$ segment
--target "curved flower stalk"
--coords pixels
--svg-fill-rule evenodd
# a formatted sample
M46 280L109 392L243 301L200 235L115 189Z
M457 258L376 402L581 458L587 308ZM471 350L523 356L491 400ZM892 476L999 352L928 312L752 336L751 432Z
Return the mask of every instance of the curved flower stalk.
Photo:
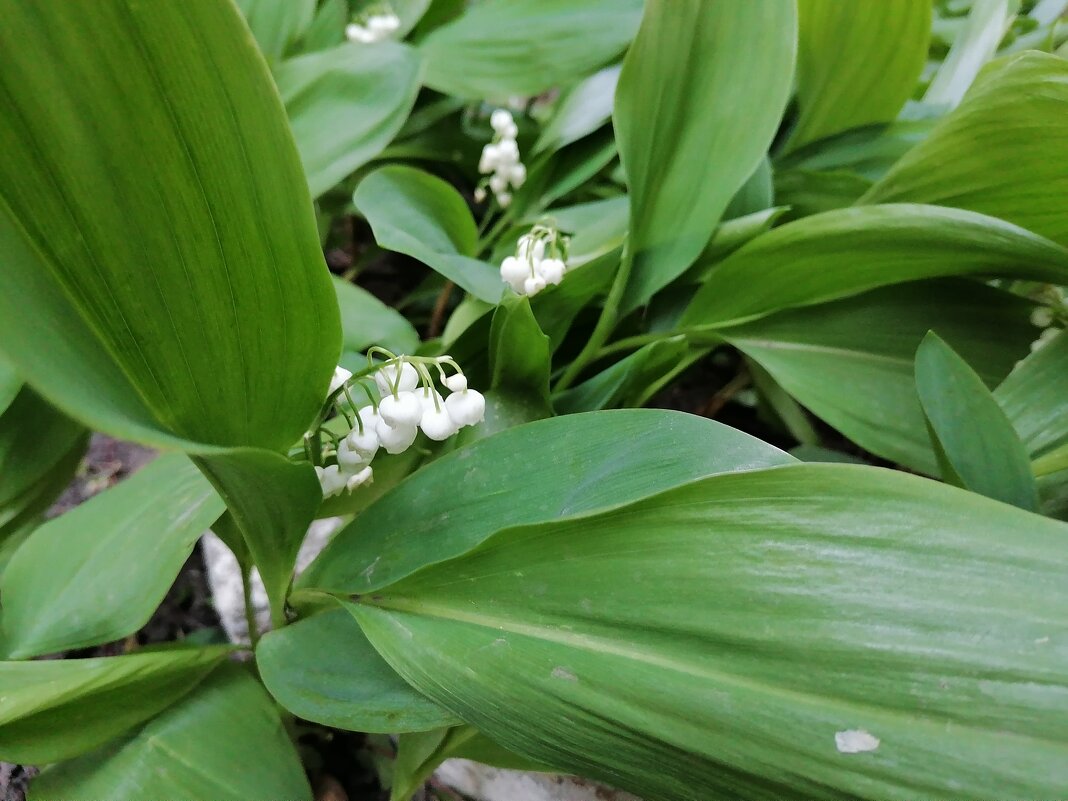
M501 279L520 295L533 296L549 285L559 285L568 269L567 264L570 237L562 234L553 224L538 224L528 233L519 238L515 255L503 259L500 269Z
M526 180L527 171L525 165L521 162L517 141L518 129L510 112L499 108L492 113L490 121L494 132L494 140L483 148L479 164L479 173L490 176L479 184L475 192L476 201L482 202L486 196L486 186L493 194L500 208L507 208L512 200L511 190L520 188Z
M314 428L305 435L305 455L314 464L325 497L351 491L373 480L372 460L381 448L391 454L399 454L411 447L420 431L434 441L444 441L464 427L479 424L485 415L485 400L481 393L468 387L467 378L451 356L423 357L394 354L381 348L372 348L368 355L369 367L355 375L341 367L336 367L326 403ZM332 409L344 416L351 430L341 438L321 425ZM367 404L359 407L352 393L357 389L366 397ZM450 393L443 398L435 384L435 372L438 383ZM325 432L330 438L327 448L322 447L321 436ZM374 355L386 356L385 361L373 362Z

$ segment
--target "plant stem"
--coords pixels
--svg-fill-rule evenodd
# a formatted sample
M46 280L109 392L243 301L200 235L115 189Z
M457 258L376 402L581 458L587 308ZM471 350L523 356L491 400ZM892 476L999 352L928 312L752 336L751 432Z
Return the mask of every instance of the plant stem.
M250 644L254 649L258 641L260 634L255 612L254 605L252 601L251 580L251 568L247 568L242 565L241 569L245 614L249 634Z
M447 281L441 291L436 301L427 329L427 334L428 338L435 338L440 332L448 302L455 285L452 281Z

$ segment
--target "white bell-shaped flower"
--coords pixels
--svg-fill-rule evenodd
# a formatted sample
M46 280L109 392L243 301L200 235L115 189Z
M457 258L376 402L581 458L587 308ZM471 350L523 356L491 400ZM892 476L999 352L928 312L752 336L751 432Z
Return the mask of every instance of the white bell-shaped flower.
M373 471L370 466L366 466L357 472L348 477L345 483L345 487L350 492L362 485L373 482Z
M379 417L375 414L373 420L363 420L363 432L357 428L353 429L346 437L344 441L348 449L361 455L369 462L379 450L381 444L376 428Z
M345 33L346 37L350 42L357 43L372 43L377 40L375 33L363 26L356 23L352 23L346 26Z
M489 178L489 186L492 192L498 196L506 191L508 187L507 179L499 173L496 173Z
M535 295L545 288L546 284L545 279L539 275L527 278L524 282L523 293L529 296Z
M485 174L490 173L496 170L499 164L499 154L497 146L491 143L484 146L481 154L478 168L480 173Z
M522 291L523 283L530 275L529 267L516 257L507 257L502 261L500 272L502 280L509 284L517 293Z
M346 481L346 476L342 473L337 465L329 465L325 467L315 467L322 491L324 497L330 497L339 493L344 489Z
M418 372L414 366L407 362L402 362L398 365L397 363L386 365L374 373L374 379L380 393L383 397L389 394L393 394L394 388L394 382L398 382L396 388L398 392L414 391L420 382ZM397 378L399 370L399 382Z
M521 163L517 163L512 165L509 172L509 179L512 186L518 189L524 184L527 176L526 166Z
M463 373L458 373L448 377L444 381L445 386L452 392L460 392L468 389L468 382L466 377Z
M355 472L369 464L371 458L366 453L356 450L350 443L348 436L339 443L336 454L339 467L345 472L350 473Z
M498 164L511 166L519 161L519 152L516 140L510 138L508 139L503 139L497 144L498 160Z
M509 207L512 201L512 194L508 192L502 192L496 195L496 199L499 206L503 209L505 209Z
M504 109L498 109L492 112L490 119L491 126L496 133L503 135L514 122L512 114L508 111Z
M391 426L384 420L379 420L376 430L379 436L382 447L390 454L399 454L408 449L414 442L418 433L417 425L407 425ZM422 415L420 411L420 420Z
M457 432L460 427L453 419L448 411L444 401L438 396L438 407L431 403L424 410L420 425L423 432L429 438L436 441L443 441Z
M352 377L352 373L339 366L335 368L328 392L328 395L333 393Z
M416 394L410 391L402 391L395 395L386 395L379 403L379 414L383 421L391 426L414 426L419 423L422 413L422 405Z
M548 284L556 285L560 284L564 276L566 269L564 262L558 259L550 258L541 261L536 267L537 274Z
M467 426L474 425L483 421L485 414L485 399L483 395L475 390L468 389L450 394L445 401L446 409L453 421L460 426Z

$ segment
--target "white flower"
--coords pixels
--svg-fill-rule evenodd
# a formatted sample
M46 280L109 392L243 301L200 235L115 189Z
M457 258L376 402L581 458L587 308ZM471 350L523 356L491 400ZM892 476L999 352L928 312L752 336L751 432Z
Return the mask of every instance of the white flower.
M382 446L390 454L398 454L403 452L414 443L418 433L416 425L409 425L391 426L384 420L380 419L376 427Z
M512 197L511 193L507 192L503 192L498 194L496 199L501 208L504 209L509 207L512 201Z
M530 275L530 268L516 257L506 257L502 262L500 269L500 273L502 280L509 284L517 293L522 290L523 283Z
M497 146L491 143L484 146L481 155L478 169L480 173L484 174L492 172L497 168L499 161L499 154Z
M546 282L544 278L539 275L535 275L526 279L523 286L524 291L523 294L530 296L535 295L545 288Z
M403 391L395 395L387 395L379 402L379 415L385 423L392 427L403 426L414 426L419 423L422 413L422 405L417 395L410 391Z
M502 139L497 145L498 164L510 166L517 163L519 159L519 152L516 140L511 138L507 139Z
M339 366L335 368L328 392L328 395L333 393L352 377L352 373Z
M468 383L465 375L461 373L457 373L457 374L447 377L444 382L445 386L452 392L460 392L466 390L468 387Z
M374 374L374 379L380 393L383 397L393 393L393 383L397 381L398 369L400 373L397 392L414 391L419 384L419 374L415 367L406 361L399 364L387 364Z
M373 456L374 452L369 456L364 452L358 450L353 447L350 441L350 437L347 437L339 443L336 454L339 467L345 472L350 473L357 471L368 464Z
M355 23L352 23L346 26L345 33L346 37L350 42L357 43L374 43L377 39L376 34L363 26Z
M1033 325L1040 328L1047 328L1053 323L1053 310L1046 306L1038 306L1031 311L1030 320Z
M508 184L506 178L497 173L490 177L489 182L489 186L492 192L499 197L501 194L506 192Z
M497 109L491 113L490 123L495 132L502 135L514 124L513 116L510 112L504 109Z
M541 261L536 268L537 274L548 284L557 285L561 283L566 269L564 262L558 259L552 258Z
M474 425L483 421L485 414L485 399L483 395L475 390L468 389L450 394L445 401L446 408L453 421L460 426L467 426Z
M371 467L367 466L347 478L345 485L346 489L351 492L358 487L373 481L373 472Z
M436 441L443 441L457 432L460 427L453 419L444 402L438 395L438 407L431 404L424 409L420 423L420 427L427 437Z
M511 166L509 176L509 180L513 187L517 189L521 187L525 181L527 176L526 166L521 163L517 163Z
M483 187L477 187L474 191L474 198L477 203L481 203L485 201L487 194Z
M1034 352L1044 347L1060 333L1060 330L1056 328L1051 327L1045 329L1037 339L1030 344L1030 351Z
M338 494L344 489L346 481L346 476L342 474L337 465L331 465L324 467L316 467L315 469L321 485L323 496L328 497Z
M377 41L385 38L391 33L399 29L400 25L400 19L394 14L384 14L380 15L374 15L368 18L366 24L368 29L373 33L377 35Z

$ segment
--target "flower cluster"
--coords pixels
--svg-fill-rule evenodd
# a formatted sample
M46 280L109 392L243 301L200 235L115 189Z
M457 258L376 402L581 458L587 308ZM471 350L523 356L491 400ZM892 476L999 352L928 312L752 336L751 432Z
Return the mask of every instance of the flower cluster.
M346 26L345 33L347 39L354 43L375 43L388 38L400 28L401 23L399 17L387 6L370 10L357 22L353 22Z
M493 142L484 146L479 163L479 173L491 176L478 186L475 193L476 199L480 202L486 198L486 185L493 193L499 205L504 209L510 205L512 198L511 189L519 189L526 180L526 169L521 161L517 141L518 130L511 113L503 109L497 109L492 113L490 121L494 132Z
M516 255L504 258L500 268L500 274L503 281L508 284L520 295L533 296L549 285L559 285L567 271L568 248L570 239L552 225L539 224L517 241Z
M450 356L431 357L399 356L375 347L375 351L387 356L386 361L372 364L357 376L339 367L335 371L326 408L333 406L345 417L351 428L348 434L333 442L332 450L337 463L315 467L325 497L352 490L373 480L371 463L380 448L391 454L401 454L414 443L420 430L431 440L443 441L463 428L483 421L486 401L480 392L468 388L467 378ZM358 408L350 392L358 386L370 403ZM436 369L440 384L451 393L443 399L435 387L430 368ZM306 437L306 443L319 434L319 428ZM445 368L453 370L453 374L447 376Z
M1032 324L1039 328L1044 329L1037 339L1031 343L1030 350L1034 352L1044 346L1059 334L1061 329L1054 325L1062 315L1068 319L1068 301L1062 288L1054 286L1046 286L1042 293L1043 299L1051 305L1040 305L1033 309L1030 319Z

